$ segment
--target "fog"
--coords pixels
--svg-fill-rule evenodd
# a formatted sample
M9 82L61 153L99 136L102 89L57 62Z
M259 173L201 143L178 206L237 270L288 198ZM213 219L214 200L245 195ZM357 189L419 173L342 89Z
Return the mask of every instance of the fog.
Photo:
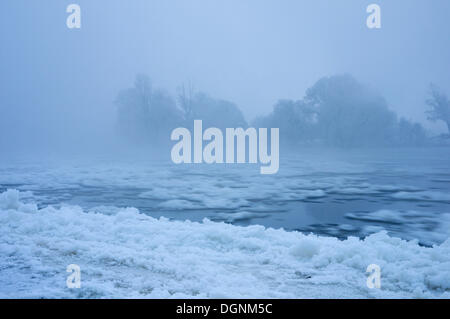
M6 153L27 150L53 150L114 145L118 141L117 125L118 107L116 101L119 92L132 87L137 74L148 74L153 89L162 90L177 103L177 88L185 83L215 99L229 101L241 110L248 124L254 123L255 117L269 116L279 99L298 101L304 98L308 89L324 77L348 74L384 98L388 108L399 116L422 124L429 135L444 133L448 130L442 121L430 122L425 116L427 92L431 81L450 94L450 30L448 17L450 4L447 0L429 2L415 0L389 1L236 1L181 0L177 1L76 1L81 7L81 29L67 29L66 22L68 1L7 1L2 2L0 17L1 50L0 55L0 148ZM375 30L366 28L366 6L373 2L381 5L382 29Z
M450 0L0 0L0 298L176 298L261 298L302 299L319 298L450 298ZM381 6L381 29L367 28L367 5L375 3ZM67 6L76 2L81 8L81 28L69 28Z

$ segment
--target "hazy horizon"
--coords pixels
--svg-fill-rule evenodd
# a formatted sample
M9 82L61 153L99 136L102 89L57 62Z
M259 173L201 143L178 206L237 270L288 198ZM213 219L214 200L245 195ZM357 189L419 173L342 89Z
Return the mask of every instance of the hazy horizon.
M6 1L0 10L2 49L0 53L2 85L0 97L0 140L5 146L12 139L26 146L30 140L44 140L71 136L73 141L110 134L116 115L116 108L113 103L118 91L132 86L136 73L145 73L151 77L154 87L165 89L174 95L179 84L191 82L196 89L237 104L248 121L271 112L273 105L280 99L302 99L307 89L323 76L347 73L381 93L386 99L390 108L400 116L419 122L435 134L445 132L445 124L427 122L424 112L426 108L425 100L429 83L433 82L446 92L450 92L450 76L449 70L450 45L447 40L450 36L447 19L450 6L449 1L375 1L381 6L382 28L374 31L366 27L366 6L374 1L333 2L329 1L299 2L221 1L213 2L201 0L183 1L80 1L82 29L72 31L66 27L68 1L52 2Z

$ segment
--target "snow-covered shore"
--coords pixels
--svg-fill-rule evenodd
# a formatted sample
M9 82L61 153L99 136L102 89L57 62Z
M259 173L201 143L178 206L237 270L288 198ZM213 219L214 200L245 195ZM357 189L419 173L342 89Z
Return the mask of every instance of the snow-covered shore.
M104 298L108 297L141 298L307 298L428 297L450 298L450 240L430 248L379 233L370 236L363 240L354 237L343 241L329 237L322 237L255 226L241 227L205 220L201 223L156 219L140 213L136 208L118 209L105 214L84 211L78 206L46 207L38 209L36 204L23 202L24 193L14 190L8 190L0 195L0 298ZM370 264L378 264L381 268L381 289L367 289L365 268ZM66 288L66 268L70 263L81 266L81 289Z

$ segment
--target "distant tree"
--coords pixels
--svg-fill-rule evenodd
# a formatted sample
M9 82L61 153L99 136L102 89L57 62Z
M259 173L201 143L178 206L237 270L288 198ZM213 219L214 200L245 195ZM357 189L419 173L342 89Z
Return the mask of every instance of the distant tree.
M435 86L436 85L430 84L430 95L426 102L427 105L431 107L426 112L429 120L434 121L441 120L446 123L449 134L450 132L450 101L446 95Z
M189 107L183 107L185 114L186 126L190 128L193 124L193 120L203 120L203 127L217 127L222 129L229 128L246 127L247 123L240 109L233 103L225 100L215 99L204 93L194 93L196 94L183 101L187 101Z
M191 82L186 83L188 84L183 84L177 88L177 95L178 93L177 99L181 109L183 111L185 119L188 121L192 121L193 119L193 102L195 94L194 86L193 86Z
M115 101L118 108L118 116L117 123L119 131L122 135L132 142L150 144L163 144L170 140L170 133L172 129L182 124L182 114L177 107L175 102L171 96L161 90L153 90L149 77L141 74L136 76L134 87L123 90L119 93Z
M279 100L271 113L267 116L257 118L254 122L255 127L265 127L270 128L275 127L280 129L280 142L293 145L301 143L312 138L312 128L313 130L316 115L315 110L302 101L284 100Z
M149 124L150 134L157 143L161 143L167 146L170 140L170 135L173 129L183 125L183 119L182 112L177 107L175 100L166 92L162 90L156 90L152 95L152 101L149 110Z
M388 109L387 103L383 97L375 93L355 80L351 75L339 75L330 77L323 78L316 82L307 92L304 101L317 111L317 129L318 135L326 144L338 146L369 146L388 145L393 142L396 122L396 115Z
M117 126L119 131L126 139L137 142L141 142L147 138L149 112L149 108L152 92L152 88L150 80L146 75L137 75L134 83L134 87L120 91L116 98L115 103L118 108Z
M395 135L396 139L395 141L397 145L410 146L421 146L426 144L427 140L425 131L423 127L418 123L413 123L403 118L401 118L398 123L396 133Z

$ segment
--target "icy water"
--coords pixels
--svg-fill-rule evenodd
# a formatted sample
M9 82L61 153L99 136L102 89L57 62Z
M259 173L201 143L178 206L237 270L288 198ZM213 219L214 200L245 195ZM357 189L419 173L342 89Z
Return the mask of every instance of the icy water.
M156 162L148 160L109 160L105 158L63 161L49 160L20 161L3 160L0 164L0 193L9 187L28 192L29 198L41 206L79 205L87 210L113 215L120 207L135 207L149 216L181 220L201 221L205 218L240 225L259 224L267 227L280 228L343 238L350 236L363 237L385 229L390 235L408 239L417 239L422 245L430 245L444 241L450 232L450 148L425 148L418 149L345 150L341 151L305 150L295 155L281 157L279 174L273 175L259 175L259 165L177 165L167 162Z

